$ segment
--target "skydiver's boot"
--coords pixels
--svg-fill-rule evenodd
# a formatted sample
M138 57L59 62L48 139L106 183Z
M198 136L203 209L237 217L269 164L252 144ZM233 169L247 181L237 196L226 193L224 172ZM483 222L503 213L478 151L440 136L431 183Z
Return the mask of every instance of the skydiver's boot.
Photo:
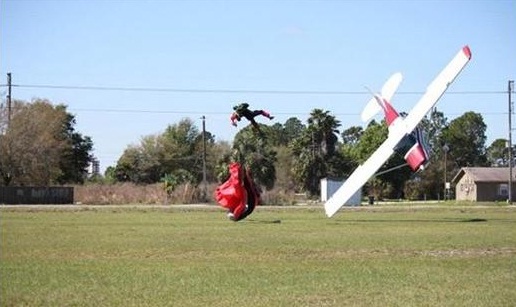
M271 116L270 113L267 112L262 110L262 115L270 119L270 120L274 119L274 116Z

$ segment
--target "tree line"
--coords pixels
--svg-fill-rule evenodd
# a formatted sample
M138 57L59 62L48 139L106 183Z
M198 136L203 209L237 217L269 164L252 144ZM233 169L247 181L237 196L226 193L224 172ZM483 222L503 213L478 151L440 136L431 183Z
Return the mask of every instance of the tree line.
M29 102L14 100L10 112L3 103L0 112L0 185L34 186L45 186L57 184L83 183L86 178L87 169L93 158L92 154L93 142L90 137L83 135L75 130L76 120L75 116L68 112L65 105L52 105L49 100L39 99Z
M172 189L179 184L187 182L196 185L201 184L205 177L208 182L222 182L227 178L229 162L238 161L249 166L259 187L269 190L273 189L301 192L317 197L320 192L320 179L327 177L334 178L346 178L357 166L365 161L387 137L388 131L385 122L371 121L366 127L354 126L342 130L342 124L329 110L313 109L306 123L293 116L284 122L271 125L260 124L264 136L257 135L251 127L245 127L237 133L232 143L215 140L215 136L208 131L201 131L189 117L167 126L162 133L143 136L139 144L128 146L114 166L109 166L104 175L96 178L88 177L87 167L93 160L93 140L75 130L76 117L68 112L66 105L53 105L49 100L37 99L30 102L14 101L10 118L3 104L0 110L0 185L32 185L81 184L88 181L104 183L131 182L138 184L148 184L163 182ZM498 139L486 148L486 126L480 113L468 112L450 121L435 108L421 123L431 150L430 164L423 172L412 173L401 156L394 154L362 190L378 198L435 199L443 197L445 177L449 182L462 166L507 166L508 158L505 139Z

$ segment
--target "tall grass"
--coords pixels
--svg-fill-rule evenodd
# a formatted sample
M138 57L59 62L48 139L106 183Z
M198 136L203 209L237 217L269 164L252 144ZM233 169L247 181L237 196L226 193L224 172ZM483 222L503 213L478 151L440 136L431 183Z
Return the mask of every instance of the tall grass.
M74 191L75 203L100 205L113 204L165 204L177 203L188 204L201 201L201 188L184 184L176 188L170 195L166 193L163 184L138 185L131 183L118 183L116 184L91 184L75 186Z
M399 208L367 210L345 210L330 220L325 217L321 208L299 208L260 207L246 220L236 223L226 220L223 211L215 208L205 210L168 207L164 209L135 208L65 211L1 210L1 306L513 306L516 298L516 210L511 207L471 207Z
M190 184L185 184L179 185L172 193L167 194L163 185L159 183L146 185L139 185L132 183L117 183L115 184L90 184L74 186L74 198L76 203L96 205L119 204L160 204L164 205L173 204L188 204L209 202L213 203L216 201L213 194L217 186L214 182L205 187L202 185L197 186ZM293 191L284 191L277 189L269 191L263 191L261 196L263 205L292 205L301 202L305 202L307 199L300 199ZM207 195L203 194L206 187Z

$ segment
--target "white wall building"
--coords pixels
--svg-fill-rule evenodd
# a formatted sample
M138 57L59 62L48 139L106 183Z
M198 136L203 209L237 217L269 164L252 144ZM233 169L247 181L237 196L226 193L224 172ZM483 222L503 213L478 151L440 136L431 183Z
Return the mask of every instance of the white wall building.
M345 181L343 180L339 180L327 178L323 178L320 182L321 186L321 202L325 202L342 186ZM359 189L344 205L351 206L357 206L361 204L362 189Z

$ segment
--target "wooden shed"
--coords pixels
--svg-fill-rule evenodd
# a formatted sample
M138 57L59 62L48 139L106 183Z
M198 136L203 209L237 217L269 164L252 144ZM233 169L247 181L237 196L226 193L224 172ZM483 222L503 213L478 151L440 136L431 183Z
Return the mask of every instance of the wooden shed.
M460 169L460 170L453 179L452 182L455 186L455 190L456 200L479 201L504 201L508 200L509 180L509 168L505 167L465 167ZM516 181L514 177L516 171L513 167L512 201L515 199L516 189Z

